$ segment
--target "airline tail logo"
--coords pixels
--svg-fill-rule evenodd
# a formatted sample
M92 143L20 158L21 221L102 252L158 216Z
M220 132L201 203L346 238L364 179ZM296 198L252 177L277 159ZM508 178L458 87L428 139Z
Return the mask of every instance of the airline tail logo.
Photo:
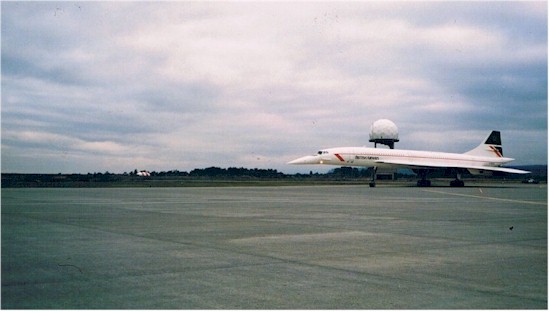
M502 158L503 156L503 152L502 147L498 146L495 146L491 145L489 146L493 153L495 153L497 157Z
M491 132L491 133L487 138L485 142L485 144L492 145L502 145L500 131L495 131L495 130Z
M490 151L495 154L498 158L502 158L503 156L503 150L501 146L502 146L501 135L500 131L497 131L493 130L489 136L487 138L484 144L489 145Z

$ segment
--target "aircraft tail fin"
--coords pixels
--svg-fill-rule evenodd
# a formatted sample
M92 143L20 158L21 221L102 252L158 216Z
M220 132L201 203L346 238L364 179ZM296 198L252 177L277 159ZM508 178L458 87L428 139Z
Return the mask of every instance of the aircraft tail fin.
M503 158L503 152L500 131L493 130L489 135L480 145L473 149L463 154L477 156L483 156L488 157Z

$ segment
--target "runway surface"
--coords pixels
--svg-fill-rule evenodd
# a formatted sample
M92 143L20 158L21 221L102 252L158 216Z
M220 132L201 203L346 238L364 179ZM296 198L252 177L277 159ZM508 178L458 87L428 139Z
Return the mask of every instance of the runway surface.
M139 309L387 309L510 309L547 308L547 185L485 185L464 188L442 188L339 186L275 187L92 189L2 189L2 308Z

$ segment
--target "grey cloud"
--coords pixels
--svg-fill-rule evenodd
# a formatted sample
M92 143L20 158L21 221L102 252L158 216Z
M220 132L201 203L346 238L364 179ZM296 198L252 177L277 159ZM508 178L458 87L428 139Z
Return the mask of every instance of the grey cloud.
M179 169L186 170L209 165L263 166L288 171L296 169L284 166L286 160L321 147L368 144L369 125L379 118L389 118L397 122L402 139L398 147L418 149L428 147L453 151L467 149L493 128L503 130L511 155L529 162L546 162L546 148L538 146L528 154L524 143L534 138L547 142L547 12L541 14L534 3L406 2L324 3L236 3L30 2L2 2L2 107L3 169L32 167L34 171L66 170L73 171L120 171L147 167L151 170ZM49 156L32 160L23 154L37 150ZM55 144L39 144L31 139L41 135ZM449 143L448 136L457 137L457 142Z
M153 87L149 87L137 94L133 95L135 99L144 102L146 111L167 111L175 113L183 113L210 112L215 109L214 105L220 96L220 92L217 88L206 83L200 83L189 83L177 85Z

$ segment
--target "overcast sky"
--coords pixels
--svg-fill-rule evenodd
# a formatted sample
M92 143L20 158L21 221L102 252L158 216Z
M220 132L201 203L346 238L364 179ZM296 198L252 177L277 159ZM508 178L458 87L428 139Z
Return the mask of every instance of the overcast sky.
M368 146L370 124L383 117L398 124L400 141L395 148L463 152L475 147L494 129L501 130L505 156L517 158L511 165L547 164L548 9L546 1L538 2L310 2L301 3L229 2L1 2L2 107L2 172L78 173L103 172L189 170L214 166L224 167L273 168L287 173L308 170L324 172L331 167L299 167L286 165L287 161L316 152L320 148L343 146Z

